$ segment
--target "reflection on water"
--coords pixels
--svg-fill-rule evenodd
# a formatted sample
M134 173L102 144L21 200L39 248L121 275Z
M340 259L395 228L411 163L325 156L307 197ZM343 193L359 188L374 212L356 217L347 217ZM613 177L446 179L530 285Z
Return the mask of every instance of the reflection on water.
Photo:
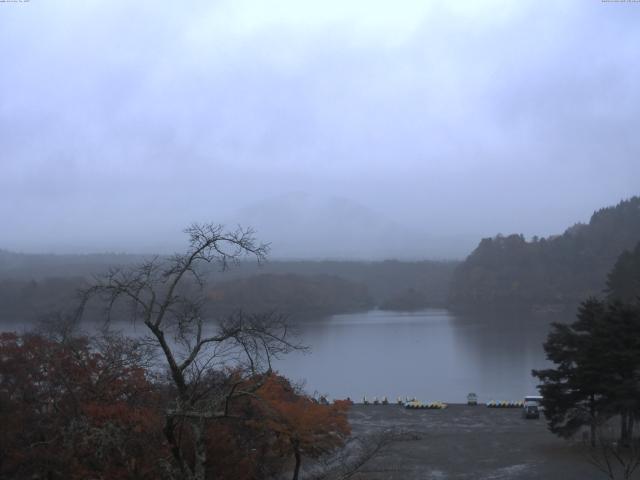
M551 321L570 320L549 315L513 314L454 314L446 310L426 310L412 313L374 311L333 316L324 320L298 325L302 343L310 347L310 353L293 353L277 361L274 368L294 380L305 380L307 391L324 393L333 398L349 397L359 401L365 394L368 398L387 396L392 402L399 396L416 397L424 401L464 402L468 392L478 393L479 401L520 399L527 394L535 394L536 381L531 375L530 370L547 366L542 345ZM146 334L144 326L119 323L112 326L130 335L140 336ZM25 330L21 324L0 323L0 330Z
M276 363L280 372L296 380L306 380L306 390L325 393L334 398L350 397L358 401L365 394L368 398L387 396L393 401L398 396L414 396L424 401L464 402L468 392L476 392L482 402L490 400L516 400L535 392L536 381L531 375L531 369L545 367L546 362L542 344L548 332L548 324L557 318L526 315L455 315L445 310L427 310L414 313L383 312L379 311L334 316L327 320L300 326L302 341L311 347L311 353L290 355Z

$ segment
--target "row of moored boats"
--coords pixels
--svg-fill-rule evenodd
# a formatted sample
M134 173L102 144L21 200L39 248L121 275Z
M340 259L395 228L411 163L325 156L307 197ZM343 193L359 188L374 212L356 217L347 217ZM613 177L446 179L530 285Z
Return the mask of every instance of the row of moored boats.
M396 404L403 406L408 409L443 409L447 408L447 404L443 402L436 402L424 403L414 398L405 397L405 399L398 397ZM491 408L521 408L525 405L523 401L498 401L492 400L486 403L486 407ZM386 396L381 399L374 397L370 400L365 396L361 402L365 405L387 405L391 404ZM475 399L469 402L470 405L477 405Z

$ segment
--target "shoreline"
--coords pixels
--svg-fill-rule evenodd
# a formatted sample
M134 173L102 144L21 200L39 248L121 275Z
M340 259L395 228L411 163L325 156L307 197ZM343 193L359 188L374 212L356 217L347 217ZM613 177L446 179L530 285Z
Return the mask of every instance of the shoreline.
M537 420L523 419L520 408L488 408L483 405L449 404L447 409L422 410L406 409L398 405L370 405L354 404L348 414L354 435L366 435L389 431L397 431L411 434L415 439L394 443L366 465L365 470L354 478L376 480L391 479L416 480L435 479L476 480L525 479L529 480L561 478L565 480L586 480L603 478L601 473L588 463L581 441L564 441L548 431L543 417Z

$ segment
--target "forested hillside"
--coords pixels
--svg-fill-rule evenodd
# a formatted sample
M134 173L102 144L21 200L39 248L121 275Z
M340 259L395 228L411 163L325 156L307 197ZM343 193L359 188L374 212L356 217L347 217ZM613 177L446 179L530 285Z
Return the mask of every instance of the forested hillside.
M0 244L0 279L23 280L37 280L51 278L74 277L86 277L101 273L109 268L126 266L143 260L150 255L116 254L112 253L98 254L31 254L17 253L2 249Z
M455 261L417 261L413 262L392 260L367 262L363 261L300 261L272 261L258 267L254 264L244 263L222 274L212 273L214 283L263 274L292 274L304 277L324 275L334 276L366 286L369 294L376 306L397 310L413 310L419 304L421 309L427 306L440 307L446 305L451 280L454 271L459 262Z
M274 310L299 318L319 316L377 307L393 310L413 310L433 306L445 306L450 280L457 262L433 261L406 262L393 260L376 262L342 261L301 261L271 261L259 266L245 261L221 273L218 266L211 266L205 274L213 289L211 293L215 298L213 315L223 314L235 309L255 311L261 309ZM72 309L77 301L76 291L95 276L103 274L111 268L124 268L145 260L142 255L111 254L89 255L42 255L21 254L0 250L0 321L29 323L52 312Z
M285 315L293 321L369 309L375 306L366 286L339 277L326 275L304 276L289 274L264 274L215 283L207 293L211 301L206 313L214 318L224 317L234 312L241 310L247 313L259 313L272 311ZM5 321L29 324L56 312L72 312L79 302L78 290L87 284L87 280L80 277L56 277L37 280L0 280L0 322ZM94 310L85 313L85 319L98 321L103 319L102 310Z
M623 251L633 249L640 239L640 197L634 197L615 206L601 209L593 214L588 224L577 224L567 229L562 235L545 238L534 238L529 242L521 235L498 236L484 239L465 261L457 267L451 285L450 304L457 306L493 306L575 304L590 295L602 294L606 286L607 275Z
M349 281L339 277L326 275L309 276L305 277L291 274L264 274L216 284L209 292L214 316L224 316L239 310L249 313L259 313L267 311L277 311L295 319L316 318L338 313L344 313L372 308L374 304L365 285Z
M608 300L632 303L640 300L640 241L632 251L626 249L619 257L613 269L608 276L606 289Z

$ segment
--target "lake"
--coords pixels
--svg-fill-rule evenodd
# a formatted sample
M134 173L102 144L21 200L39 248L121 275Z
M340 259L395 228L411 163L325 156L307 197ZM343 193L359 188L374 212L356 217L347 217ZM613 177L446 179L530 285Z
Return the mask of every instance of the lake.
M328 395L332 398L349 398L360 402L365 394L368 398L387 396L391 402L399 396L415 397L423 401L465 402L468 392L476 392L481 402L492 400L518 400L529 394L536 394L537 380L530 375L533 368L545 368L548 364L542 346L548 332L550 322L562 320L553 315L511 314L456 315L446 310L428 310L410 313L375 311L337 315L320 322L307 323L299 326L302 341L310 347L311 352L290 354L276 364L276 368L291 379L306 381L306 389Z
M387 396L391 402L399 396L415 397L425 402L438 401L453 403L465 402L468 392L476 392L481 403L492 400L520 400L524 395L535 394L537 381L531 375L532 368L543 368L548 365L542 347L551 321L569 320L556 315L523 313L477 314L455 314L447 310L432 309L411 313L373 310L367 312L336 315L322 320L297 324L301 342L309 347L309 353L296 352L276 361L274 368L294 381L304 381L307 392L326 394L331 398L350 398L360 402L365 394L369 398ZM140 324L134 331L130 324L113 325L136 336L145 330ZM0 330L23 330L23 325L0 322Z

